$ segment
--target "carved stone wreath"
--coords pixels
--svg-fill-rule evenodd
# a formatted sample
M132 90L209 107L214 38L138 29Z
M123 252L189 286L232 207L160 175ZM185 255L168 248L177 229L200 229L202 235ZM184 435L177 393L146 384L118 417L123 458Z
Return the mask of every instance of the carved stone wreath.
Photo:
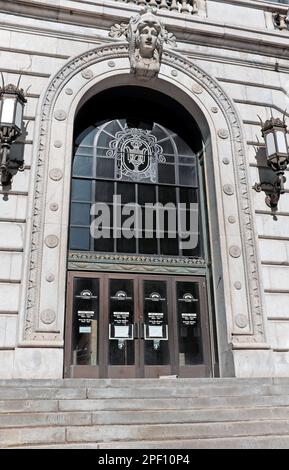
M45 193L44 191L48 168L47 154L49 146L48 138L56 99L58 94L68 83L71 78L86 68L102 61L108 61L128 57L128 43L118 43L98 47L73 59L63 67L51 82L44 97L41 113L40 133L34 194L30 251L27 255L29 259L29 267L24 324L24 341L55 341L61 339L57 333L36 333L39 311L39 288L41 277L41 257L44 235ZM249 189L246 166L242 132L239 120L232 103L217 82L201 69L188 59L170 51L165 51L162 62L186 74L201 84L204 89L211 95L226 118L234 148L235 160L234 172L239 196L238 201L243 243L244 261L248 277L249 301L251 306L253 334L235 336L235 341L246 343L263 343L265 338L262 312L256 251L252 211L248 193Z

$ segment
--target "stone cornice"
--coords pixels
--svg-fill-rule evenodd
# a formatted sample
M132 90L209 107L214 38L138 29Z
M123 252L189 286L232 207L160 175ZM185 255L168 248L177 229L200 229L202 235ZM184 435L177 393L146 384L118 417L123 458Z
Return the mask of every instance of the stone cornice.
M277 11L281 13L286 13L288 10L289 5L288 4L284 4L272 3L268 1L254 0L210 0L210 2L223 3L240 6L248 8L252 8L265 11L272 12L272 13ZM78 0L74 0L72 1L76 1Z
M182 42L241 51L280 58L289 58L289 35L285 32L271 30L246 28L235 25L217 23L211 19L198 17L197 15L182 15L161 11L161 16L165 18L167 29L176 35L178 40ZM107 30L115 23L126 22L134 11L139 10L138 6L133 4L106 0L104 9L104 2L95 0L91 2L83 2L68 0L59 0L56 5L40 3L36 0L15 0L11 2L0 0L0 12L13 14L29 18L35 18L83 27L91 28L101 30ZM270 4L262 2L249 2L245 0L238 0L234 2L230 0L212 0L222 2L237 3L246 6L253 4L271 11L277 11L276 4ZM90 41L92 30L87 30L87 40ZM3 22L5 27L11 24L7 19ZM40 25L35 24L35 31L39 31ZM287 9L281 8L277 5L279 11L283 12ZM83 39L85 41L86 33L83 33ZM75 5L83 7L75 9ZM21 24L16 24L18 30ZM47 24L43 27L48 29ZM72 11L70 7L74 7Z

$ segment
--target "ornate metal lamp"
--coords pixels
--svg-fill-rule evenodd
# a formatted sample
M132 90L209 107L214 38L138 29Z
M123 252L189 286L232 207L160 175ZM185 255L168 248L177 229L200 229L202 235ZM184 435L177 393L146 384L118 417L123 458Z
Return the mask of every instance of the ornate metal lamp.
M1 181L3 186L9 185L12 179L11 166L12 160L10 156L10 150L12 145L18 137L22 134L24 106L26 102L24 91L17 86L10 84L5 87L3 81L3 85L0 89L0 165ZM12 163L13 169L20 169L23 163L16 160Z
M287 138L287 127L284 120L272 117L264 123L261 120L262 127L261 131L265 141L266 147L266 160L267 166L273 170L276 176L275 181L274 182L264 181L255 184L254 189L259 192L263 190L266 194L265 202L273 211L277 211L278 203L281 194L285 193L284 184L286 180L284 173L289 162L289 158Z

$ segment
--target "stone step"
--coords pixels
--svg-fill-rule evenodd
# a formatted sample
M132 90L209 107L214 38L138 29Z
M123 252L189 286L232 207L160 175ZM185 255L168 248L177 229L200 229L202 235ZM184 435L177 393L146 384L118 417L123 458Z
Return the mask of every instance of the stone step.
M250 379L234 378L176 378L164 378L162 379L64 379L50 380L40 379L26 380L20 379L0 380L0 387L25 388L38 387L53 388L101 388L114 387L119 388L148 387L163 387L167 388L168 386L179 387L189 386L190 387L197 387L211 385L216 387L220 386L239 385L243 386L248 385L271 385L275 384L280 385L289 385L289 378L254 378Z
M58 412L58 400L6 400L2 401L1 399L0 404L0 413L30 412Z
M256 396L254 397L218 397L183 399L184 398L166 399L167 400L159 399L131 399L105 400L103 399L95 400L8 400L0 401L0 413L15 413L20 412L24 413L55 412L80 412L111 411L115 410L130 411L157 410L195 410L207 408L211 413L213 409L225 409L245 407L249 409L261 407L280 407L285 410L289 403L289 396Z
M0 448L6 448L10 446L16 446L29 445L40 444L44 445L51 444L62 444L66 442L66 427L58 427L49 427L41 428L35 427L27 428L5 429L0 429Z
M217 387L212 386L194 387L192 388L188 386L178 387L143 387L121 388L112 387L102 388L54 388L40 387L24 388L2 387L0 391L1 400L20 400L39 399L52 400L57 399L61 400L82 399L119 399L120 397L129 399L146 398L157 398L165 399L170 398L207 397L214 396L212 397L252 396L267 395L282 395L287 396L289 393L289 385L247 385L242 387L237 385Z
M168 410L164 411L143 411L136 413L135 411L125 412L113 412L105 411L92 413L92 424L96 425L135 424L160 424L210 422L218 422L256 420L272 420L277 419L289 420L289 408L285 409L281 407L270 408L248 409L244 408L224 409L217 409L211 410L203 409L190 411L186 409L174 411Z
M237 385L217 387L210 385L212 386L196 387L192 388L188 386L178 387L174 387L164 388L156 387L152 388L148 387L136 388L108 388L104 389L90 388L87 389L87 398L91 399L104 398L118 398L122 397L135 399L138 398L161 398L163 399L175 397L207 397L211 396L215 397L230 396L254 396L262 394L267 396L272 395L289 395L289 386L285 385L247 385L241 387Z
M138 443L144 441L162 441L164 447L171 441L186 440L186 443L182 442L182 446L193 440L229 438L230 439L238 437L284 436L288 437L289 420L263 420L261 421L238 422L228 423L215 423L148 425L133 425L121 426L117 425L60 427L58 426L41 428L40 427L5 429L0 429L0 447L5 448L11 446L17 446L39 444L48 445L46 444L81 443L95 443L121 441L137 441Z
M89 443L77 444L65 444L64 448L85 449L155 449L178 449L182 450L189 449L289 449L289 435L284 435L282 436L260 436L238 437L225 438L203 439L181 440L155 441L134 441L106 443L93 444ZM58 446L49 446L49 448L62 448Z
M258 421L223 423L170 424L160 425L130 425L124 426L116 425L112 426L108 425L98 426L68 427L66 435L67 442L95 442L120 440L164 440L168 440L200 438L211 438L247 436L277 435L288 434L289 430L289 420L279 420L277 421L269 420Z
M279 407L271 407L263 408L261 407L256 409L244 408L220 409L209 410L205 409L171 411L173 410L159 411L121 411L81 412L35 413L6 413L0 414L0 428L10 428L39 426L72 426L95 425L113 425L148 424L197 423L247 421L289 419L289 408Z
M104 449L119 449L123 450L130 449L154 449L158 450L163 449L178 449L182 450L189 449L289 449L289 435L284 435L282 436L259 436L239 437L225 438L203 439L178 440L158 441L118 441L103 443L69 443L26 446L24 447L12 446L13 449Z
M27 427L38 426L36 427L45 426L67 426L92 425L92 413L86 412L71 412L63 413L59 412L53 413L37 413L32 412L28 413L0 413L0 428L10 428Z
M25 381L27 380L0 381L0 448L75 448L124 449L135 448L139 449L248 448L289 448L289 379L186 379L165 378L161 379L99 379L77 379Z
M43 387L39 388L14 388L2 387L0 391L0 398L3 402L3 400L35 400L51 400L68 399L66 400L75 399L85 399L87 396L87 390L84 388L47 388Z
M260 396L226 397L189 398L145 399L129 399L121 398L113 400L112 399L84 400L59 400L59 411L89 411L112 410L166 410L207 408L214 409L215 407L222 408L246 406L246 407L267 406L289 406L289 395L285 396L280 395L272 396L268 396L258 395Z

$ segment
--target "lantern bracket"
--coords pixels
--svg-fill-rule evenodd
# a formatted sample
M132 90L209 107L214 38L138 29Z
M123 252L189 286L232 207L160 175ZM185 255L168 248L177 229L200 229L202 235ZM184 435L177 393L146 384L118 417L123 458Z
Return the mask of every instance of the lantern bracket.
M260 120L262 137L265 139L265 147L260 147L256 154L257 166L259 171L260 181L253 186L253 189L258 192L264 191L266 195L265 200L266 205L270 207L276 219L275 213L278 211L278 204L280 199L280 195L285 193L285 187L286 177L283 175L287 168L289 161L289 156L287 138L287 127L285 121L285 112L282 119L272 117L263 123L262 119L258 116Z
M280 195L285 193L284 185L286 181L286 178L282 172L277 177L275 183L265 182L255 183L253 188L257 193L262 191L266 193L265 201L266 205L271 208L273 212L277 211Z
M2 82L2 87L0 87L0 167L1 183L3 187L10 187L14 175L19 171L23 170L24 163L23 158L18 159L11 157L11 148L15 141L22 135L24 130L23 121L23 116L24 106L27 101L23 89L19 88L20 80L20 76L17 85L9 84L5 86L3 74L1 72Z

